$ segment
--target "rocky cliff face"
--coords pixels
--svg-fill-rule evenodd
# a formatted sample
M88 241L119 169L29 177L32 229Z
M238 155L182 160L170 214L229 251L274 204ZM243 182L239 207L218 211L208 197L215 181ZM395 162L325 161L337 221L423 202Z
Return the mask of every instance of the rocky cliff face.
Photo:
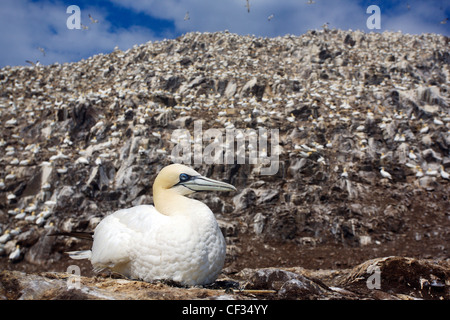
M190 33L176 39L142 45L123 52L119 50L70 64L24 67L7 67L0 70L0 119L2 127L0 141L0 261L4 269L32 272L64 271L73 263L62 252L88 247L88 243L74 238L48 237L52 231L91 231L106 214L121 208L152 202L152 183L159 170L173 160L172 151L177 144L173 134L176 129L187 129L195 146L194 125L200 121L204 131L214 128L225 134L227 129L278 130L280 143L277 149L280 169L273 175L261 175L262 164L250 164L248 148L245 164L191 164L202 174L232 183L239 191L235 194L197 194L216 214L228 242L227 259L224 274L232 275L246 268L285 267L324 268L332 270L353 267L368 259L391 255L448 260L450 233L449 189L448 174L450 170L449 45L447 37L430 34L417 36L394 33L369 34L325 29L304 34L270 39L222 33ZM80 264L83 276L91 275L89 264ZM212 141L205 139L203 149Z

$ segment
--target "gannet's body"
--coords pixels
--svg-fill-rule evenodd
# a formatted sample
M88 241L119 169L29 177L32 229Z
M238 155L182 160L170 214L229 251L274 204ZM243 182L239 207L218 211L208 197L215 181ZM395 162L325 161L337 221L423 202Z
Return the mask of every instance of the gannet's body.
M104 218L97 226L94 233L92 250L85 251L71 252L71 257L75 259L90 259L94 269L108 269L134 279L149 281L161 279L172 280L188 285L201 285L213 282L221 271L224 263L226 248L225 241L213 213L206 205L199 201L185 197L185 195L204 190L216 190L231 191L236 189L231 185L202 177L195 171L183 165L175 164L164 168L157 177L153 186L153 192L155 207L151 205L142 205L118 211Z

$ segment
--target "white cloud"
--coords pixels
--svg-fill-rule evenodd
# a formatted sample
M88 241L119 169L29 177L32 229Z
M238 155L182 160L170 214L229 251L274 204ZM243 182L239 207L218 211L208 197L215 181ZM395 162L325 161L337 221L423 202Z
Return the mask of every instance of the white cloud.
M155 17L174 21L175 26L178 32L198 31L206 31L213 32L227 29L231 32L242 34L253 34L263 36L272 36L288 34L301 34L309 29L318 28L326 22L338 27L360 29L365 28L366 15L365 8L360 8L355 1L347 0L317 0L315 4L308 5L306 0L281 0L277 1L267 0L250 0L250 13L247 12L245 0L215 0L211 1L189 0L182 1L177 0L151 1L117 0L110 0L116 4ZM189 10L190 20L184 22L184 15ZM269 22L267 17L273 14L274 18Z
M67 29L66 22L70 14L66 13L67 5L60 3L55 3L46 1L38 3L25 0L2 1L2 9L0 13L0 27L3 31L0 35L0 43L2 47L0 54L0 62L1 66L10 65L25 65L25 60L38 61L45 64L57 62L62 63L76 61L98 53L107 53L112 51L116 45L125 50L136 44L140 44L157 39L150 30L136 26L126 29L120 29L112 31L111 24L105 17L103 12L98 8L90 7L81 9L81 23L89 27L89 30L77 29ZM92 24L87 16L89 12L100 23ZM45 48L45 57L38 48Z
M247 0L150 0L146 1L128 0L109 0L118 8L128 9L155 18L167 21L175 27L159 33L159 37L163 36L171 38L190 31L211 32L225 30L240 34L253 34L257 36L271 37L288 34L300 35L311 29L319 29L326 21L333 28L369 31L366 27L366 21L369 16L360 1L346 0L315 0L314 5L308 5L306 0L250 0L251 7L249 14L245 6ZM95 54L111 52L116 45L123 49L152 40L158 40L158 36L146 26L133 26L126 29L116 27L118 21L108 21L109 17L104 8L96 7L94 2L88 6L82 8L82 23L89 26L89 30L68 30L65 23L70 14L65 13L68 3L61 0L46 0L39 2L28 0L3 0L0 15L0 46L0 66L24 64L26 60L39 60L44 63L77 61ZM411 1L411 10L400 4L388 9L382 5L382 31L388 30L419 34L423 32L431 32L448 34L448 27L439 23L445 16L445 11L439 11L439 0ZM91 14L101 23L91 25L87 13ZM38 47L45 47L47 55L43 56ZM184 15L189 10L190 20L184 21ZM275 16L271 21L266 20L269 15Z
M382 19L383 23L383 27L385 30L396 31L401 31L405 33L415 34L428 33L435 33L448 34L448 26L446 27L439 22L445 17L445 12L439 8L437 1L430 1L422 2L418 1L411 4L411 8L401 11L398 10L391 12L387 9L383 14L384 18Z

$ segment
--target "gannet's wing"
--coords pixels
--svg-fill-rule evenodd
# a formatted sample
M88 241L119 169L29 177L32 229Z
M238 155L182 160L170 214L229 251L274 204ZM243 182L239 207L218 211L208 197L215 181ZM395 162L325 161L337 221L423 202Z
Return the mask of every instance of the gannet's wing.
M94 241L92 249L91 261L95 268L113 268L116 266L125 266L131 259L132 247L138 245L144 234L150 232L167 221L168 217L161 214L152 205L142 205L134 207L120 210L104 218L97 226L94 233Z

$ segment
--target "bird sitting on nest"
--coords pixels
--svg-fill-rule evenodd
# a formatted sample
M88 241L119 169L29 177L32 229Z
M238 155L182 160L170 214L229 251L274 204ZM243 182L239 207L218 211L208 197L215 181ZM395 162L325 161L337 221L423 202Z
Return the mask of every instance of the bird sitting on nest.
M226 243L212 211L203 202L185 196L198 191L236 191L235 186L204 177L194 170L181 164L172 164L162 169L153 183L153 195L154 205L142 205L117 211L105 217L98 225L93 234L93 244L91 250L67 252L74 259L90 259L95 271L107 269L133 279L138 279L150 282L156 280L171 280L184 285L204 285L214 282L223 268L226 251ZM62 235L81 236L72 233L58 233L52 235Z

